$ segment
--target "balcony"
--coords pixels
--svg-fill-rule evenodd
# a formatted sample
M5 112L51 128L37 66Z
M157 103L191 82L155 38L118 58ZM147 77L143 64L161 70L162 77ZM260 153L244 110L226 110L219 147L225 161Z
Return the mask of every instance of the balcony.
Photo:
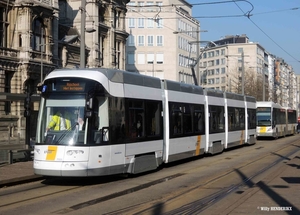
M17 0L14 2L18 5L19 4L25 6L25 5L30 6L36 6L40 5L47 6L48 9L49 7L49 9L53 7L54 7L53 0Z

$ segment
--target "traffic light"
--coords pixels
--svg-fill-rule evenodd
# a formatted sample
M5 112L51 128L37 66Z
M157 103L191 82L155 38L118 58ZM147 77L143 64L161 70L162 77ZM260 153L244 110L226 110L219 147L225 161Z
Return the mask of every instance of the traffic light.
M30 109L31 107L31 99L28 95L24 100L24 108L26 109Z
M31 99L29 95L27 95L27 96L24 100L24 109L25 107L24 113L24 117L28 117L30 116L31 108Z
M31 111L29 110L24 110L24 117L30 117Z

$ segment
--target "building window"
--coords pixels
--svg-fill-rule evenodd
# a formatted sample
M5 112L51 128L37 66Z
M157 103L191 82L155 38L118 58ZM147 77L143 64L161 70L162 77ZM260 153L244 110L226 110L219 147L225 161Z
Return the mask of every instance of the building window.
M153 18L148 18L147 21L147 27L149 28L153 28L154 26L154 22Z
M128 53L127 56L127 63L130 65L134 65L135 64L134 53Z
M33 22L33 37L32 46L33 50L40 51L45 51L45 46L40 44L45 44L45 30L44 32L42 21L39 19L35 19Z
M1 8L0 9L0 14L2 14L2 16L0 16L0 47L6 47L6 43L7 31L7 26L8 26L6 22L6 16L5 18L6 11L5 13L6 9L3 7Z
M150 35L149 37L148 35L148 46L153 46L154 42L154 36Z
M139 1L138 4L139 11L144 11L144 2L143 1Z
M9 71L5 71L5 78L4 83L5 81L4 92L7 93L11 93L11 81L13 76L13 72ZM5 101L5 103L4 110L6 115L8 115L11 111L11 102L9 101Z
M144 36L140 35L139 37L138 35L138 46L144 46Z
M208 57L214 57L214 51L210 51L212 52L208 52Z
M225 55L225 49L221 49L221 55Z
M133 18L129 18L128 23L129 21L129 28L135 28L135 19Z
M162 6L163 4L163 2L161 1L157 1L156 4L158 6Z
M222 58L221 60L221 64L224 65L225 65L225 58Z
M150 64L154 64L154 54L150 53L148 54L147 55L147 63Z
M209 66L214 66L214 60L210 60L212 61L208 61L208 66L211 67Z
M220 60L218 59L215 61L216 65L219 65L220 64Z
M209 76L214 75L214 69L210 69L212 70L208 70L207 74L208 73L207 75Z
M221 68L221 74L225 74L226 70L225 72L225 68Z
M209 84L214 84L214 79L212 78L210 79L208 79L207 82Z
M128 7L128 11L132 12L130 11L136 11L135 8L136 3L134 2L130 2L126 4L130 7Z
M157 46L163 46L163 36L157 36Z
M226 81L225 77L222 77L221 79L221 83L225 83L225 79Z
M145 22L144 18L138 18L138 28L144 28L144 20Z
M19 34L19 47L20 47L24 46L22 44L22 36L23 35Z
M163 64L164 56L164 55L160 53L156 55L157 64Z
M141 53L137 55L138 59L137 61L139 61L136 63L141 64L145 64L145 54L143 53Z
M146 4L147 11L150 12L154 11L153 8L154 2L152 1L147 1Z
M221 51L217 50L216 49L215 56L219 56L221 54L219 52Z

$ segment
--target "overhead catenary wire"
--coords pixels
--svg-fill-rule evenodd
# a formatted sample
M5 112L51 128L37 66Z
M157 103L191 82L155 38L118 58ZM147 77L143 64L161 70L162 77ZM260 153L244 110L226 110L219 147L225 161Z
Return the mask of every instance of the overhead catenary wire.
M248 16L248 20L250 20L250 22L254 25L266 36L275 44L283 51L291 57L298 62L300 62L300 60L299 60L292 55L281 46L273 39L261 28L249 17L251 16ZM241 7L237 4L235 0L233 0L233 1L240 10L244 13L244 12Z
M300 61L286 50L279 44L261 28L250 18L256 15L260 15L264 14L273 13L291 10L295 10L299 9L299 7L295 7L286 9L269 11L258 13L250 13L254 10L254 6L249 1L245 0L230 0L226 1L223 1L207 2L190 4L193 6L210 5L216 4L233 3L241 10L243 14L227 15L207 16L194 16L190 18L202 18L200 19L207 18L234 18L247 17L250 21L254 25L266 36L283 51L287 54L297 62L300 62ZM238 2L246 2L251 5L252 8L248 12L244 12L242 8L236 3ZM158 7L158 5L151 5L137 6L131 5L128 7L139 8L153 7L157 6ZM160 5L159 7L161 8L165 7L178 6L183 6L183 4L174 4L170 5ZM178 17L163 17L162 19L166 20L167 19L178 19ZM150 18L142 14L137 11L132 11L139 14L145 17L146 18ZM163 26L170 29L170 30L175 31L174 30L164 25L161 26ZM127 17L124 19L129 19L132 17Z

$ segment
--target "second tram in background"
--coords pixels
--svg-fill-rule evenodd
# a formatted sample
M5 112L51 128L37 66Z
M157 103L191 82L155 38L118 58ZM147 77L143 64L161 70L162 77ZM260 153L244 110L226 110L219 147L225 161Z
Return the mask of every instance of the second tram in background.
M274 137L272 138L284 137L287 135L294 135L297 131L297 111L293 109L287 107L283 107L277 103L271 102L266 102L258 101L257 104L257 137Z
M161 164L208 153L213 154L219 153L228 148L245 144L254 144L256 140L256 100L252 97L214 90L172 81L160 79L129 72L113 69L96 68L92 69L55 70L46 77L41 89L41 98L34 155L34 172L39 175L58 176L95 176L127 173L134 174L156 169ZM68 130L61 130L53 124L60 117L56 113L67 108L73 117L65 126Z

